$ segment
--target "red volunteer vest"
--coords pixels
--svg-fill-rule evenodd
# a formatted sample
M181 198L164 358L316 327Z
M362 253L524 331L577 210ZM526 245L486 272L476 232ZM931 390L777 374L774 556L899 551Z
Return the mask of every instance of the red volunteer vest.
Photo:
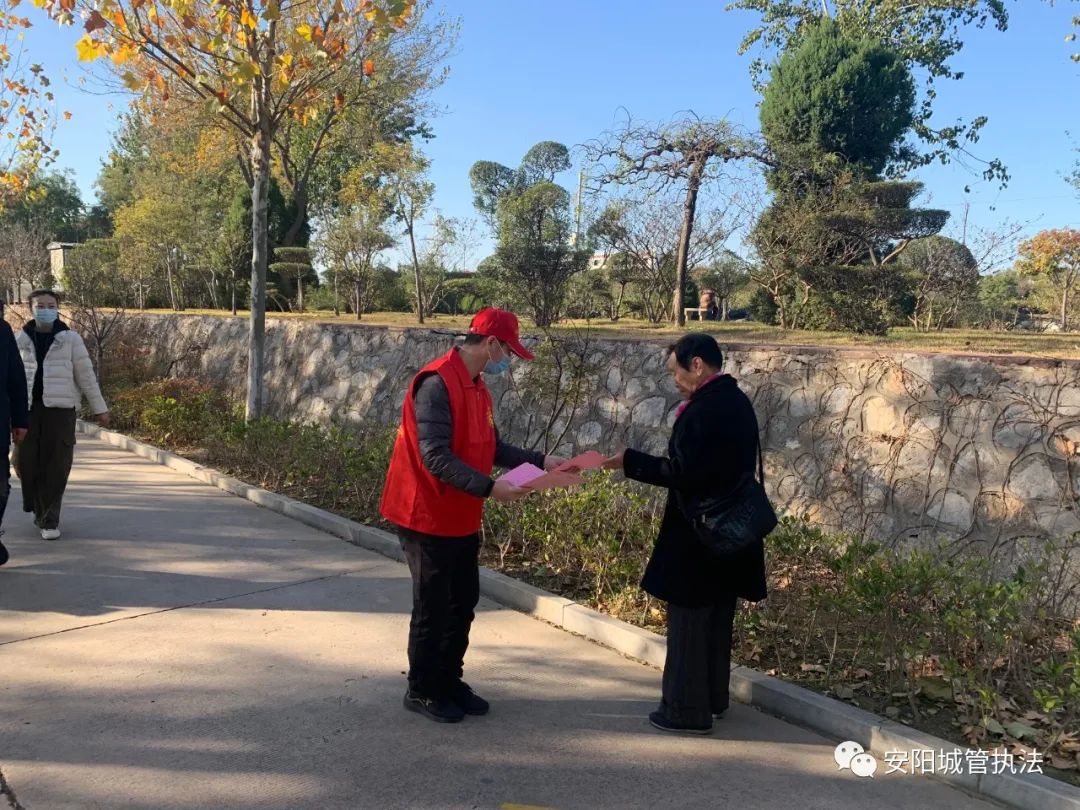
M416 388L421 378L431 372L438 373L445 384L449 395L452 423L451 450L462 461L486 475L491 473L494 463L496 439L490 394L481 379L472 380L457 351L453 350L422 369L411 383L405 398L402 417L386 478L380 509L381 516L394 524L417 532L445 537L461 537L475 533L481 529L483 499L468 494L438 480L424 466L419 449L414 398Z

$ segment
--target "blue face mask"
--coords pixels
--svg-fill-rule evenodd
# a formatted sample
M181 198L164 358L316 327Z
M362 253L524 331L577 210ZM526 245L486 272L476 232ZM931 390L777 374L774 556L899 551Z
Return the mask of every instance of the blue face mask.
M497 375L505 373L510 368L510 359L508 355L504 355L501 359L497 361L490 359L487 362L483 370L484 373L490 375Z
M42 308L34 307L33 312L34 320L41 325L51 325L57 320L58 314L56 308Z
M483 370L485 374L492 375L497 375L505 373L510 368L510 361L509 357L504 357L497 361L489 360L486 364Z

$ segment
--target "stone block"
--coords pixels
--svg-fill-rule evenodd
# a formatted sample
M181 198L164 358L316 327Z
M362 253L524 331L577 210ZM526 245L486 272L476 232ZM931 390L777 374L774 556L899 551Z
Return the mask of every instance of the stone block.
M1080 789L1043 775L1035 774L988 774L980 777L978 790L981 794L1018 810L1080 810Z
M906 766L910 774L912 767L910 760L913 752L920 751L931 752L925 755L932 758L936 778L970 791L977 791L979 787L979 774L969 774L965 768L961 768L961 774L938 775L938 753L968 750L945 740L892 721L884 720L873 728L870 749L879 759L881 771L878 775L884 775L886 769L885 758L892 752L905 754L909 759Z
M564 608L561 626L568 630L605 645L617 651L659 667L663 667L666 654L666 641L663 637L576 604L571 604Z
M653 428L659 427L667 410L667 401L662 397L650 397L640 402L634 406L631 416L631 421L634 426Z
M839 740L852 740L871 750L874 730L883 721L878 716L836 700L744 667L735 667L731 674L731 694L739 701L757 706L767 712L813 728Z
M295 500L286 498L284 502L284 514L289 517L302 523L346 540L351 538L350 525L352 521L340 516Z
M588 421L580 426L575 434L580 447L587 448L595 446L600 440L603 431L603 427L598 421Z
M530 585L487 568L481 567L480 572L480 588L483 595L501 604L534 616L556 625L562 625L564 609L575 604L572 600L557 596Z
M607 391L614 394L620 392L622 388L622 375L620 369L616 366L612 366L608 371L606 377L606 385Z
M373 551L395 560L404 561L405 557L398 538L394 535L380 529L355 522L350 521L348 540L354 544Z
M1060 497L1060 488L1057 484L1049 466L1043 456L1033 454L1020 461L1013 469L1007 483L1008 492L1023 501L1031 501L1039 499L1055 499Z

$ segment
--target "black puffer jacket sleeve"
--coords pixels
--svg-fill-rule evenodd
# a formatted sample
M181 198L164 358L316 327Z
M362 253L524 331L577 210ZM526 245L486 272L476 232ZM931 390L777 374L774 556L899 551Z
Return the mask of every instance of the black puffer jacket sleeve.
M525 463L529 463L542 469L544 468L545 458L543 453L528 450L505 443L498 435L498 431L496 429L496 450L494 462L496 466L506 469L511 469Z
M11 327L6 322L0 325L0 340L3 344L3 352L6 356L6 386L9 403L10 424L12 428L29 428L28 395L24 365Z
M422 379L416 387L414 397L419 448L424 465L433 476L445 483L476 497L485 498L489 496L494 485L494 480L467 464L454 454L451 447L452 433L452 422L449 395L444 382L437 374L433 373Z

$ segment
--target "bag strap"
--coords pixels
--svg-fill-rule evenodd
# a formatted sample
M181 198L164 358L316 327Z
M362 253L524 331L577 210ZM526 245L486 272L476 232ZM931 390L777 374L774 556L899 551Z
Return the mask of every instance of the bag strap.
M759 437L758 448L757 446L759 460L758 471L759 482L764 486L765 480L763 462L762 444Z

